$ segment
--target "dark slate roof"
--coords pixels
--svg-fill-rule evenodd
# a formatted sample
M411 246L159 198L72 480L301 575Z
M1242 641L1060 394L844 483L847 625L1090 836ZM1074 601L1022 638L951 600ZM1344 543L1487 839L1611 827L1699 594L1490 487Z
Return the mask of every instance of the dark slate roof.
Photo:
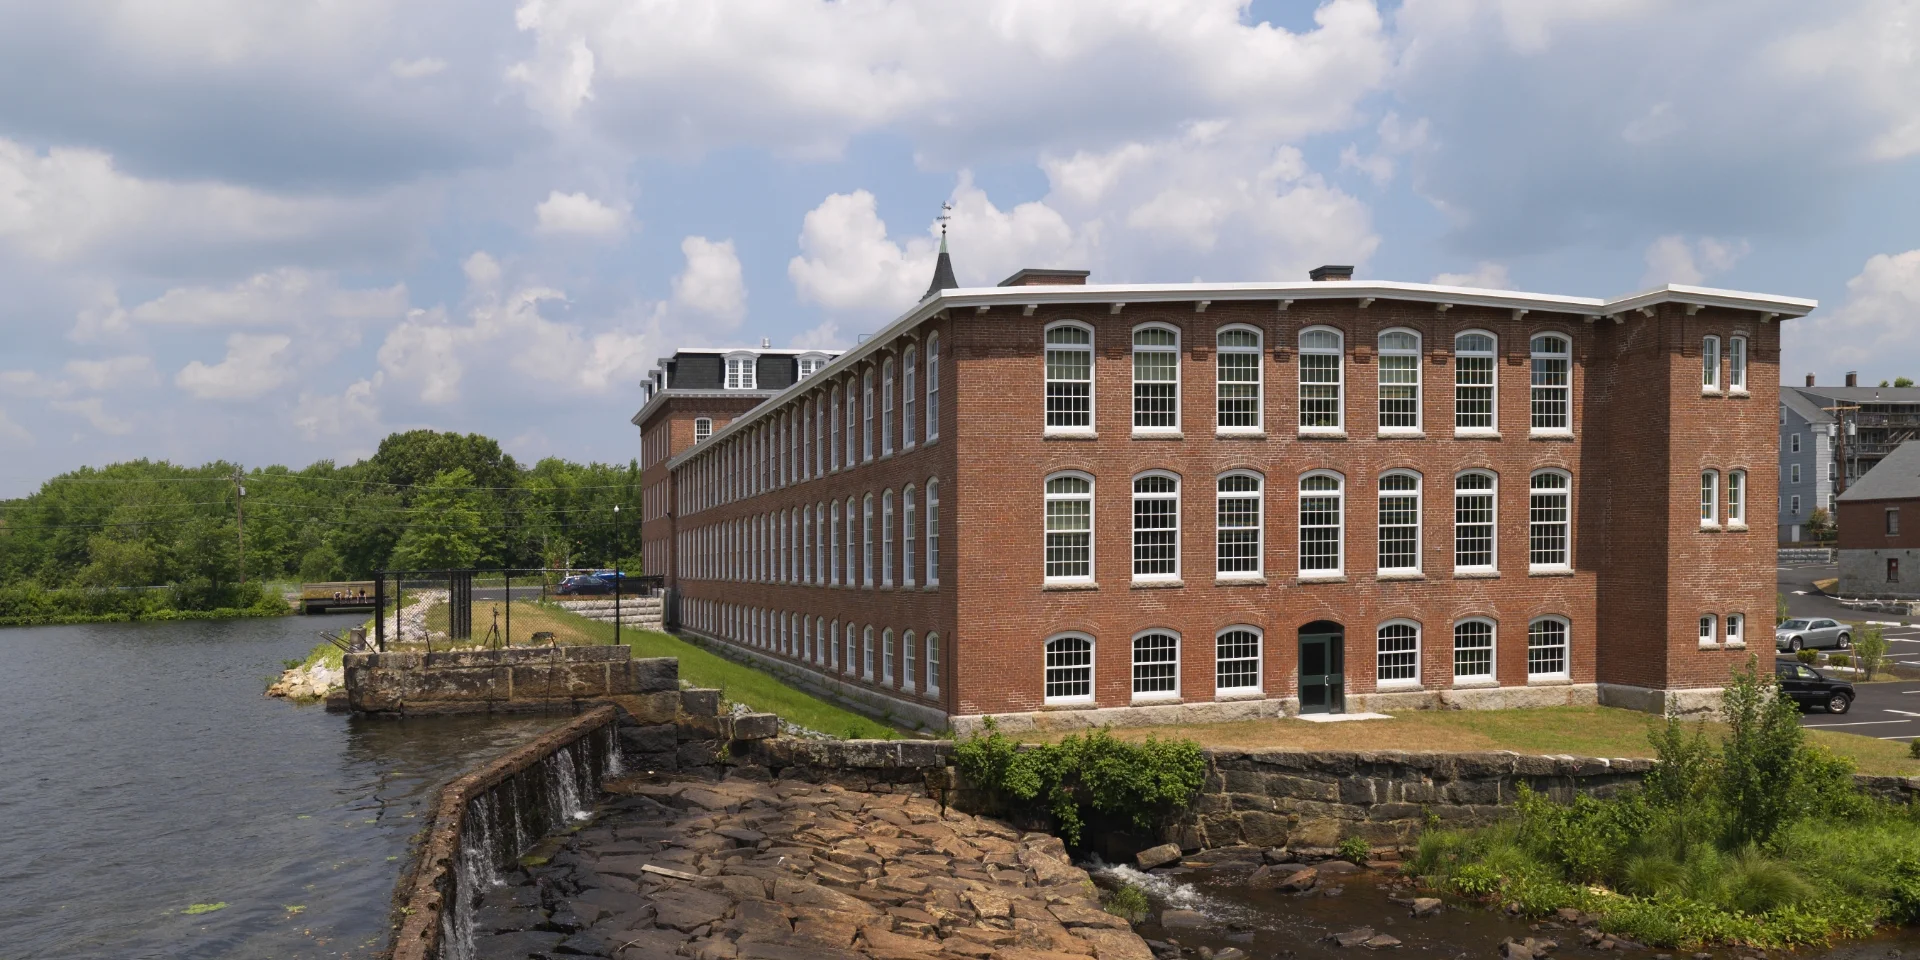
M946 240L943 234L934 273L930 286L923 296L923 301L945 290L959 288L953 269L951 259L947 249Z
M1844 502L1890 500L1920 499L1920 441L1906 441L1851 485L1838 499Z
M1821 408L1826 405L1823 397L1807 395L1806 391L1801 388L1783 387L1781 391L1781 402L1810 423L1820 424L1831 423L1834 416Z
M1905 404L1920 404L1920 387L1899 388L1889 387L1831 387L1818 386L1810 388L1803 387L1785 388L1799 391L1803 395L1822 400L1821 406L1831 405L1831 401L1840 401L1851 404L1894 403Z

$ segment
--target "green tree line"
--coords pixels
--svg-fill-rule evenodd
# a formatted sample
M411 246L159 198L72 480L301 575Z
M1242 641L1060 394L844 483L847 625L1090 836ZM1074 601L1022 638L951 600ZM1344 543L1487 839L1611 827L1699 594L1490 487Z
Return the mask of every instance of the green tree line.
M639 466L573 462L551 457L524 468L487 436L417 430L389 435L369 458L343 467L325 459L299 469L279 465L241 469L224 460L195 467L140 460L77 470L51 479L28 497L0 502L0 586L57 589L231 584L243 580L320 581L367 578L376 570L463 567L618 567L640 574ZM244 568L241 556L241 511L244 515Z

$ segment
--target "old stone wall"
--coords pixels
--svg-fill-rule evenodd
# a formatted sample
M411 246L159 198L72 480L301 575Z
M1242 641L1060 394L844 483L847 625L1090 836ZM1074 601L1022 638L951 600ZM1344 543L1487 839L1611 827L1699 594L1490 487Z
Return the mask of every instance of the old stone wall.
M397 715L527 710L611 697L677 690L677 661L670 658L633 659L630 648L622 646L524 647L432 653L349 653L343 658L348 705L355 712Z

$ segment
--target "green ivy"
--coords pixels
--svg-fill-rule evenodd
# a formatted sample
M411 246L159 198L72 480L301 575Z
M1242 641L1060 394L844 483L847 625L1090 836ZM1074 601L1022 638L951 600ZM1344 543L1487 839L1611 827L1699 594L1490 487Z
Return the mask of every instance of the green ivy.
M955 744L955 764L968 782L1018 810L1050 814L1065 841L1078 846L1088 812L1128 819L1138 830L1150 829L1158 819L1191 803L1202 787L1207 765L1200 747L1191 740L1164 741L1151 737L1139 744L1115 740L1105 728L1067 737L1058 744L1023 745L1001 733L989 718L985 735L966 738Z

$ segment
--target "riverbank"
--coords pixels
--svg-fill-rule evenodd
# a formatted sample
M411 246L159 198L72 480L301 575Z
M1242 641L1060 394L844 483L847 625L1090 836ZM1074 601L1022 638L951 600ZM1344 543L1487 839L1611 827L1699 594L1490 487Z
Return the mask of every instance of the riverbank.
M237 619L286 616L296 612L279 593L260 584L188 585L136 590L67 588L49 590L30 584L0 587L0 627L65 625L122 622L157 622Z

